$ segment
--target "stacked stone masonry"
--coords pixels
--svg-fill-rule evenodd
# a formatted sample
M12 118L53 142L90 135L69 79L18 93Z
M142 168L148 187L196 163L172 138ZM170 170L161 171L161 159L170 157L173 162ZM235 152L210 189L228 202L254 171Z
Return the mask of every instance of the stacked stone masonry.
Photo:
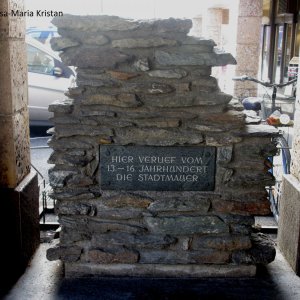
M56 165L48 172L53 191L52 197L58 200L56 209L61 226L60 242L48 251L48 259L60 259L66 264L66 276L77 276L81 274L163 276L223 276L254 275L253 266L260 263L268 263L274 259L275 253L272 245L253 233L254 215L265 215L270 213L265 185L272 185L273 179L263 162L276 150L270 139L277 132L266 127L247 124L241 108L230 96L220 91L216 79L210 76L212 67L236 63L230 54L216 52L214 41L187 36L192 24L190 20L173 19L149 21L133 21L110 16L84 17L67 15L53 20L61 36L51 41L53 49L60 51L63 62L77 67L77 86L70 88L64 101L58 101L50 106L55 126L49 145L54 150L48 162ZM215 189L209 192L173 191L115 191L101 190L99 146L111 145L175 146L212 146L217 148Z

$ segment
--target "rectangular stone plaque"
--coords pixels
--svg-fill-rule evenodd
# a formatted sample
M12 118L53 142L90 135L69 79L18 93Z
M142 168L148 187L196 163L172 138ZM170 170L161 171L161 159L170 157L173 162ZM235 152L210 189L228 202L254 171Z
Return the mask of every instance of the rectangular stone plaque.
M100 184L102 190L126 190L173 191L210 191L214 190L215 178L215 171L216 151L215 147L170 147L148 146L126 146L100 145Z

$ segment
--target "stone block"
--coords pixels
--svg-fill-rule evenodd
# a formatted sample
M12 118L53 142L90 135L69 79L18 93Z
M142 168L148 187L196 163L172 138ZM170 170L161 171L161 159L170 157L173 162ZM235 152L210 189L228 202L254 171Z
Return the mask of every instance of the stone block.
M164 199L153 201L150 205L148 209L151 211L156 212L163 212L167 211L174 212L184 212L191 211L199 213L207 213L210 207L211 203L209 198L199 197L195 196L197 197L192 197L188 199L177 198L171 199L168 200Z
M268 215L271 213L270 206L268 199L265 199L265 201L257 201L249 202L251 201L245 202L216 200L212 202L212 207L213 211L215 211L223 213L233 213L249 215Z
M72 113L72 112L74 108L74 101L71 99L64 99L63 101L59 100L54 102L55 103L50 104L48 110L50 112L68 114Z
M123 53L115 49L101 49L89 46L81 46L74 48L69 48L64 51L61 56L63 62L67 65L75 66L83 68L115 68L117 64L127 62L133 58L131 56Z
M242 129L245 125L244 119L245 119L243 112L227 111L227 112L207 114L186 122L186 126L200 131L223 132L236 129ZM229 97L226 97L227 94L223 95L225 99L229 100ZM220 94L219 97L223 97Z
M196 52L185 51L180 49L178 50L155 50L155 58L159 65L164 66L220 66L230 64L236 64L235 59L229 54L222 54L224 53L217 54L213 52L209 53L210 52L200 52L194 51Z
M70 152L68 152L55 151L51 153L49 158L47 162L50 164L62 165L66 166L70 166L75 167L73 166L81 167L85 166L89 163L95 158L93 157L88 155L82 154L77 155L75 154L71 154L71 150ZM77 173L73 171L73 174Z
M120 220L140 219L142 219L144 211L142 209L134 208L130 208L106 209L102 207L100 207L97 211L97 217L101 219Z
M60 216L60 222L63 226L62 230L62 234L64 234L64 239L62 239L62 242L71 241L73 242L79 240L91 240L93 234L115 233L117 232L130 234L137 235L146 234L146 228L141 225L142 224L137 223L119 220L100 220L96 218L92 217L68 216ZM97 245L94 246L97 247Z
M0 186L12 188L16 187L19 182L30 172L29 130L29 119L27 110L23 110L15 114L15 115L7 117L0 117L0 122L2 133L2 141L0 148L2 154L0 159L0 163L2 170L0 178ZM16 161L18 162L16 165Z
M12 39L24 39L25 35L25 18L23 17L5 16L6 17L1 17L0 22L0 39L2 43L2 40ZM14 10L18 10L23 11L24 9L24 3L22 0L18 0L10 1L12 0L1 1L0 6L0 11L3 12Z
M264 186L272 186L274 183L274 178L272 174L266 172L262 172L259 170L254 170L256 169L246 171L245 169L237 169L231 177L226 184L227 187L233 188L237 187L242 188L257 188L264 192Z
M89 137L85 137L81 136L75 138L73 137L69 137L57 139L56 137L52 136L48 142L48 144L51 148L59 150L67 150L77 148L77 149L84 150L93 149L96 141L93 139Z
M27 93L27 72L23 71L27 69L26 48L24 40L7 40L5 41L1 41L0 46L0 62L1 66L0 73L0 87L2 95L0 100L1 110L3 114L12 114L25 108L26 108L28 102Z
M101 264L127 264L134 263L138 262L139 258L139 253L134 251L123 250L119 251L106 251L95 249L93 250L89 250L86 256L87 256L86 260L90 263Z
M177 265L155 264L113 264L97 265L85 263L65 263L65 278L75 278L86 277L88 273L91 277L92 275L101 276L122 276L139 277L184 278L202 278L231 277L235 278L242 277L254 277L256 274L256 266L236 265L208 265L203 264L195 265Z
M149 71L147 74L151 77L167 78L172 79L179 79L183 78L187 76L187 72L185 70L179 69L175 69L173 70L157 70Z
M76 201L69 201L65 202L61 201L56 204L55 210L56 214L61 215L75 215L92 216L96 215L97 211L95 205L87 203L84 203Z
M153 118L137 119L133 121L135 125L136 125L139 127L148 127L167 128L175 128L180 127L180 120L177 118L170 118L160 117L154 118L156 117Z
M292 156L293 158L291 164L291 174L293 174L300 182L300 122L297 120L300 120L300 110L297 109L295 113L294 120L296 120L294 127L293 145Z
M113 16L79 16L65 15L63 18L59 17L53 19L52 23L61 29L70 29L80 31L92 32L96 32L100 30L103 31L109 31L116 30L120 31L133 30L138 28L139 26L138 22L133 22L130 20L123 19L119 17Z
M100 204L110 208L139 208L144 209L148 208L152 201L154 201L149 198L140 196L132 194L126 193L128 194L124 194L120 193L121 194L104 197L101 197Z
M11 276L21 275L27 266L31 258L38 246L40 242L39 215L39 194L37 173L31 171L19 184L15 189L1 188L0 191L0 207L3 212L0 222L1 228L3 228L2 237L6 244L1 247L0 254L5 258L2 263L1 272L2 278L7 278Z
M264 264L264 265L268 264L274 260L276 255L275 244L269 237L261 233L257 234L252 234L251 239L253 245L250 249L242 251L237 251L232 254L232 262L239 264Z
M239 29L237 33L237 40L239 44L247 45L247 47L243 47L246 51L245 55L247 52L248 54L247 49L249 44L257 45L258 47L258 41L260 36L261 24L261 17L253 16L255 17L239 17L238 20L238 25L237 25ZM256 55L256 61L257 59L258 55L257 57Z
M248 236L238 235L224 235L218 236L210 235L208 236L194 236L192 239L191 245L191 249L196 250L200 250L204 248L208 248L223 251L225 251L242 250L251 248L252 244L250 239Z
M169 235L163 235L158 232L154 234L149 234L139 235L131 234L124 232L109 232L105 234L99 234L95 233L92 238L91 244L94 246L100 245L104 246L110 245L110 247L114 246L131 247L137 249L164 249L171 245L176 243L177 239Z
M117 144L124 145L132 143L139 145L152 145L169 146L173 145L178 144L182 145L187 143L191 144L199 144L203 142L202 134L197 134L193 132L181 130L182 131L169 129L170 130L155 128L144 129L132 128L124 128L122 129L116 129L116 135L114 138L114 140Z
M300 253L300 247L299 249L300 241L300 184L297 178L292 175L284 175L283 179L282 188L282 192L280 200L280 208L279 215L280 215L278 227L278 245L280 250L291 266L298 276L300 273L300 259L299 261Z
M222 220L215 216L189 216L151 217L145 217L145 221L149 229L153 232L164 234L186 235L193 234L204 234L221 233L225 233L229 231L228 227Z
M259 57L260 46L257 44L250 44L244 43L246 44L242 44L243 46L237 48L236 61L237 59L237 66L236 68L237 72L243 72L243 74L247 74L248 76L252 76L248 74L254 73L254 78L256 78L258 70L257 59L258 55ZM251 88L257 90L257 84L247 82L245 83L238 82L238 86L242 88L247 89ZM248 91L248 96L250 96ZM245 94L245 89L244 91Z
M61 260L64 262L75 262L79 260L82 252L82 248L77 246L61 246L57 245L53 247L52 247L47 250L47 255L46 253L47 259L51 261L60 259Z
M109 70L105 72L108 73L112 78L120 80L129 80L136 77L140 76L140 74L136 73L123 72L115 70Z
M182 93L179 93L176 95L157 97L146 97L142 100L147 106L162 107L168 108L169 107L194 107L201 106L199 107L206 106L218 106L225 107L231 100L232 96L228 95L224 93L194 92L192 93L186 92Z
M75 47L81 45L76 41L72 40L68 38L55 37L51 39L51 46L54 51L60 51L64 50L68 48Z
M244 17L262 17L262 13L263 9L262 5L262 1L258 0L253 1L245 0L240 0L239 9L239 16Z
M122 94L114 95L100 94L96 94L86 97L82 102L83 105L109 105L123 107L138 107L142 105L142 103L139 99L135 94L125 93L120 93Z
M63 138L75 136L97 136L106 137L114 135L112 129L103 127L93 126L87 126L89 125L84 126L80 125L74 125L56 125L55 130L55 134L57 138Z
M117 48L146 48L153 47L172 46L176 46L178 41L166 39L159 37L152 37L154 38L126 39L116 40L112 41L112 47Z
M207 249L202 249L199 251L169 251L171 250L165 251L163 250L159 251L140 251L140 263L143 264L187 264L224 264L229 262L230 256L228 252L224 252L211 250Z

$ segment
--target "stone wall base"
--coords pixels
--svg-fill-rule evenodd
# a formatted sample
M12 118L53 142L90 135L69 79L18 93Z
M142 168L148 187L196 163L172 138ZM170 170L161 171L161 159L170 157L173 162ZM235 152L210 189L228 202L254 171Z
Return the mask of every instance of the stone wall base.
M283 188L280 207L280 214L278 230L278 245L281 251L298 276L300 273L300 183L297 178L292 175L284 175L283 184Z
M1 243L0 253L3 262L1 266L1 277L8 281L14 280L16 278L24 271L40 242L39 217L39 195L37 173L31 171L15 189L1 188L0 191L0 203L1 217L0 221L2 242Z
M89 277L94 276L115 276L138 277L146 277L179 278L194 278L217 277L254 277L256 274L256 266L250 265L205 265L174 265L152 264L105 264L97 265L91 264L65 263L65 277L68 278Z

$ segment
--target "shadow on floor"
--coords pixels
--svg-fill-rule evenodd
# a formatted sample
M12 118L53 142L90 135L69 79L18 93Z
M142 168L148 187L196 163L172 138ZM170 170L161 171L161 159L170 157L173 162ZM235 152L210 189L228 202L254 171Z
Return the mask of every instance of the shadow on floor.
M235 279L231 278L191 279L160 279L120 278L84 279L64 279L57 291L57 299L68 299L77 300L81 299L114 300L130 300L134 299L153 300L186 299L190 300L199 299L264 299L285 299L280 297L280 292L277 286L271 279L265 267L260 267L256 278Z
M266 266L262 266L258 267L257 275L253 278L210 278L188 279L136 278L129 277L117 278L106 277L96 278L65 279L63 275L63 264L59 261L48 261L46 258L46 251L50 247L50 243L46 242L41 244L26 271L3 299L8 300L87 300L91 299L104 300L176 300L180 299L187 300L219 299L242 300L300 300L300 278L295 274L279 251L278 251L274 262Z

